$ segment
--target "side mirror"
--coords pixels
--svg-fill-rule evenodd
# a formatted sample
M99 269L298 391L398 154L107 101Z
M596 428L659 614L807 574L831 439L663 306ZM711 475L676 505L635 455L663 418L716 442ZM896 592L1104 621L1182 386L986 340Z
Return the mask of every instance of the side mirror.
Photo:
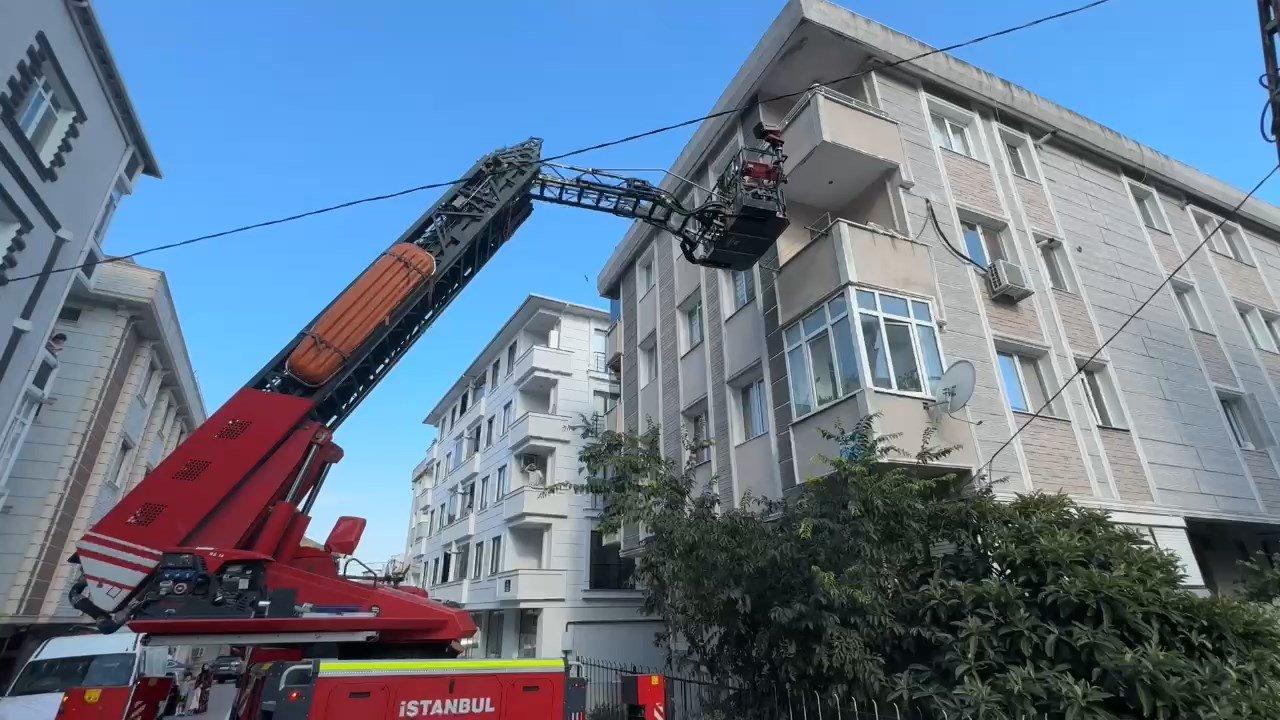
M342 516L337 520L326 541L324 547L327 552L346 556L353 555L359 543L366 525L366 520L360 517Z

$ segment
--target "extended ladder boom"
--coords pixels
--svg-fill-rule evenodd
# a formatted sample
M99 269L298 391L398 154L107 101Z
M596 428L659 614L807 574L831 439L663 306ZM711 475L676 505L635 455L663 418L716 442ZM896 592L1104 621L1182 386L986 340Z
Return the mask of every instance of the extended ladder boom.
M311 507L331 466L343 456L331 435L531 214L533 199L597 210L645 222L677 235L686 258L698 264L742 269L751 266L787 226L783 201L781 140L776 132L760 132L764 147L741 151L720 178L710 197L696 208L683 207L672 194L643 181L590 171L573 177L546 171L540 159L541 141L535 139L488 154L294 338L259 373L154 469L76 544L82 577L71 590L71 601L109 631L127 621L135 631L157 635L311 637L363 637L442 648L475 632L468 614L427 599L424 591L344 577L334 557L353 554L365 524L361 518L340 518L322 549L303 544Z

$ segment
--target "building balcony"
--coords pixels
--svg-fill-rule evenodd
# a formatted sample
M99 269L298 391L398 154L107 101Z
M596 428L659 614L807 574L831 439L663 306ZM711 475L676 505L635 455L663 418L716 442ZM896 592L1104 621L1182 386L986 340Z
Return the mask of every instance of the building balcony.
M535 525L547 525L551 519L567 517L569 500L566 492L545 493L545 488L525 486L514 490L503 499L503 518L510 526Z
M818 303L828 298L838 287L851 282L869 282L888 289L929 297L937 296L933 264L928 245L840 218L789 257L780 268L777 278L779 324L785 326Z
M559 379L569 377L572 373L573 354L569 351L543 346L532 346L516 359L513 372L514 384L522 390L548 388L554 385Z
M623 343L623 321L620 319L613 323L609 330L607 335L606 352L606 362L608 366L618 372L620 372Z
M825 210L842 208L885 175L904 166L904 154L898 124L874 106L823 86L813 86L782 120L787 158L784 168L787 179L786 192L789 200Z
M459 540L465 539L471 537L475 532L475 512L469 512L462 517L447 525L439 531L437 544L444 545Z
M503 601L531 601L562 600L566 598L567 572L561 569L518 569L502 572L494 576L496 583L495 594L497 599Z
M451 482L456 481L464 481L478 475L479 471L480 452L472 451L457 465L445 474L445 479Z
M447 602L451 601L460 604L467 603L470 582L469 578L436 585L428 590L428 595L431 599L443 602Z
M509 432L511 452L532 452L538 454L545 454L568 445L575 431L569 427L574 420L566 416L535 412L527 412L516 421Z

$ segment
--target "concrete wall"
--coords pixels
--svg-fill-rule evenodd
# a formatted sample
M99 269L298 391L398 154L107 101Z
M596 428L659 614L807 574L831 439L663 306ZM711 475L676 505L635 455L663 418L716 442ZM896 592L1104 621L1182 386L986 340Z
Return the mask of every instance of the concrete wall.
M0 236L0 253L17 264L0 275L9 279L38 273L44 268L81 262L93 243L93 232L103 214L109 191L119 181L127 192L143 169L136 143L103 85L99 69L82 37L83 29L66 3L54 1L34 3L0 2L0 204L5 214L19 218L22 248ZM50 333L56 315L77 273L59 274L11 282L0 288L0 435L8 427L16 403ZM69 91L63 99L76 108L65 129L68 135L50 164L30 152L31 147L13 119L29 87L31 74L36 66L65 82Z

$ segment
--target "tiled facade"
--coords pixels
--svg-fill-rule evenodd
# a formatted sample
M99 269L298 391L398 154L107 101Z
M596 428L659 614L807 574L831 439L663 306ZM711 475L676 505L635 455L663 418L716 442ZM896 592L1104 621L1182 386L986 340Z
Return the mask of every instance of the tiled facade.
M0 662L11 659L49 634L56 634L84 621L84 615L71 608L66 596L75 570L64 560L74 552L73 543L206 417L203 404L163 272L121 262L100 266L91 279L77 278L53 327L53 339L42 353L40 378L27 398L37 409L0 481L0 632L6 640Z
M1230 589L1235 558L1270 545L1280 525L1276 440L1280 415L1280 210L1252 200L1098 356L1092 357L1243 194L1029 92L944 54L886 70L882 63L924 52L920 43L822 0L795 0L787 5L720 98L714 111L804 88L824 77L865 68L865 76L704 123L671 168L672 176L709 181L718 175L733 148L755 142L750 128L760 119L783 125L791 227L747 276L689 266L673 251L673 239L639 223L632 227L600 275L599 290L621 306L609 357L622 374L622 417L628 429L658 423L669 455L678 454L681 429L700 424L716 443L701 470L729 505L748 492L778 496L824 470L818 456L834 449L819 431L879 412L881 432L900 432L898 444L914 450L926 427L933 427L936 441L961 447L944 462L962 472L988 469L1000 492L1057 491L1113 512L1116 521L1149 528L1157 542L1182 556L1189 586ZM926 411L938 370L959 359L973 362L977 376L974 398L953 418ZM1031 295L1015 300L992 291L989 264L1002 259L1019 269ZM1005 442L1078 367L1086 371L1011 443ZM694 304L704 309L695 319L679 311ZM677 194L689 191L673 178L665 186Z
M405 554L409 582L425 588L433 598L457 602L471 612L480 630L470 654L481 657L558 656L564 651L587 656L627 657L636 662L653 660L653 623L637 614L639 597L629 584L630 560L618 556L618 545L594 530L599 509L594 498L572 492L563 485L578 482L583 422L617 423L617 378L604 363L610 316L606 311L539 296L528 297L425 419L439 434L413 476L413 509Z

